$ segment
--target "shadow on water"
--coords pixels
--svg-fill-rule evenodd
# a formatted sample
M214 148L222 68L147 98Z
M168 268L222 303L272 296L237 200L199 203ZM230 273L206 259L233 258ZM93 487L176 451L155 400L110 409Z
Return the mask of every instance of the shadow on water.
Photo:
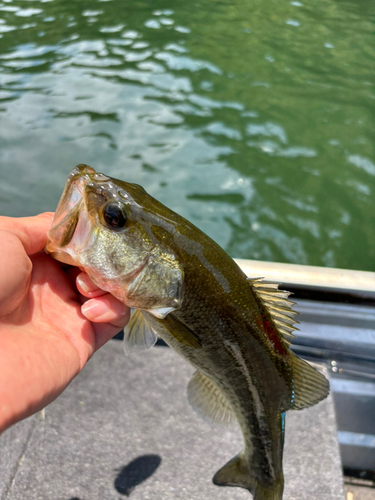
M139 456L128 464L120 469L117 469L119 472L115 480L114 485L117 491L125 496L129 496L136 486L137 486L154 474L154 473L161 463L161 457L153 454Z

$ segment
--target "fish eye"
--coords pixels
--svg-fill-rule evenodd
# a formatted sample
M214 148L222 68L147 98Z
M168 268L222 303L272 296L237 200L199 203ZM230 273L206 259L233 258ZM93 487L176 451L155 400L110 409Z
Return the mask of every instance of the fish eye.
M108 225L112 228L121 228L125 225L127 220L127 216L120 203L109 203L104 207L103 211L103 215L104 219Z

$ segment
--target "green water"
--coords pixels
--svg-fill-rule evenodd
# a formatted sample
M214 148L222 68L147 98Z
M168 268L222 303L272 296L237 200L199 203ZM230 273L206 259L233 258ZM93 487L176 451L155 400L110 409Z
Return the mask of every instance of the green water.
M143 185L151 194L198 225L235 257L368 270L375 270L375 214L374 89L375 49L373 0L338 1L334 0L287 1L277 0L126 1L4 0L0 7L0 160L1 164L0 214L21 216L55 208L69 170L78 163L86 163L110 175Z

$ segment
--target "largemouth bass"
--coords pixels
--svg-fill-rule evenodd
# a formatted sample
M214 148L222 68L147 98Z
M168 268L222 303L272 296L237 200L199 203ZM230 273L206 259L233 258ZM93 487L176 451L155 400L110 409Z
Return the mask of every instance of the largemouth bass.
M48 234L47 252L60 261L83 268L97 286L109 292L134 310L124 333L124 346L126 353L151 348L159 336L171 347L191 363L197 370L188 385L188 399L195 410L206 419L225 424L237 419L244 438L244 449L215 474L213 481L216 485L244 487L252 493L254 500L281 500L284 486L282 463L285 412L309 407L324 399L330 390L326 378L292 352L289 347L295 320L288 292L280 291L276 284L265 283L260 279L248 279L235 262L217 244L188 221L154 199L140 186L110 178L85 165L78 165L70 174L56 212L53 225Z

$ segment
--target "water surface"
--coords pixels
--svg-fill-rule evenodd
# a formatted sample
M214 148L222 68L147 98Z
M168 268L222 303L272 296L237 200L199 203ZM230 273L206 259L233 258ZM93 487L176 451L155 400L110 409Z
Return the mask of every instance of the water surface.
M0 160L1 164L0 214L19 216L54 209L70 168L84 162L110 175L143 185L151 194L193 222L210 235L234 257L369 270L374 270L375 250L374 59L374 4L370 1L313 0L309 2L271 0L129 1L5 0L0 5Z

